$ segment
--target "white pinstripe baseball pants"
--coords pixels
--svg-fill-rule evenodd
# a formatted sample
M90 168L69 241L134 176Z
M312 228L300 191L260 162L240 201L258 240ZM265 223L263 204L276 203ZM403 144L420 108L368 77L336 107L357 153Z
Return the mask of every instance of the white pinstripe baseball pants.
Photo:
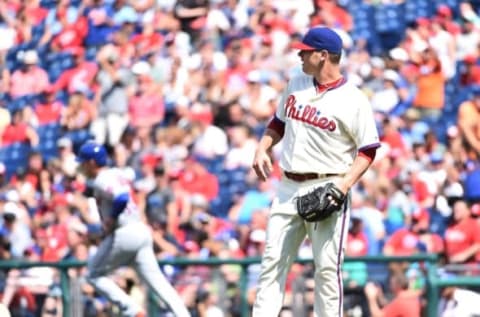
M269 317L278 316L283 304L286 279L291 266L297 255L299 246L307 235L311 239L315 268L314 280L315 280L314 317L343 317L343 289L341 271L341 264L343 260L350 212L348 203L343 207L344 212L335 213L330 218L318 223L308 223L296 215L296 209L294 198L314 188L333 180L332 178L299 183L283 178L279 185L277 195L272 204L270 212L265 249L262 259L261 270L257 292L252 317Z

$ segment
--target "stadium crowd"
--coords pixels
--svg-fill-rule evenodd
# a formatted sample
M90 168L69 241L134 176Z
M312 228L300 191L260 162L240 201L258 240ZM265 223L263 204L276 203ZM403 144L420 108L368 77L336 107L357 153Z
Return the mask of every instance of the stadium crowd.
M34 261L87 260L101 234L96 208L88 194L89 184L77 171L76 152L81 143L91 138L106 145L111 155L111 165L120 168L132 184L136 200L153 233L158 260L179 257L202 259L213 257L238 258L261 256L269 205L281 172L278 165L268 181L259 183L250 168L259 136L272 116L286 79L300 72L297 53L289 47L311 25L326 25L338 31L344 41L343 69L345 76L368 94L374 108L382 145L373 166L352 193L353 212L346 250L347 256L437 253L443 265L463 269L459 274L475 274L480 256L480 1L334 0L301 1L207 0L0 0L0 89L2 104L0 108L0 259L20 259ZM202 266L179 267L168 265L162 267L196 316L239 316L239 266L225 265L212 269ZM352 293L345 304L348 315L375 309L371 304L384 295L371 281L386 285L387 277L393 278L391 293L408 292L419 297L424 290L423 268L417 264L393 263L387 267L350 261L344 265L344 284ZM58 271L48 268L2 271L1 299L16 316L62 316ZM100 316L114 309L82 279L86 272L81 268L70 270L72 299L71 316ZM285 312L307 317L308 305L296 305L295 292L300 292L305 303L311 303L311 266L295 264L288 282ZM148 300L134 271L122 270L115 279L143 304ZM248 302L253 303L258 266L253 265L248 268ZM310 257L309 242L305 241L298 257ZM281 143L271 155L277 158ZM445 301L456 291L448 290Z

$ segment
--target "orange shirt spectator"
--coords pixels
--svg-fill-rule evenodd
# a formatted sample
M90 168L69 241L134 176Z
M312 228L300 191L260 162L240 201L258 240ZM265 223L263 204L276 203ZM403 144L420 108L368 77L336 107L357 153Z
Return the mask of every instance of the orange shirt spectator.
M25 52L23 59L23 64L22 68L15 71L10 78L10 93L12 97L16 97L33 94L39 94L50 84L47 72L43 69L36 65L38 61L38 56L36 52L32 50Z
M445 233L445 241L446 253L449 263L469 263L474 262L475 255L480 251L480 228L478 223L471 216L469 208L466 202L462 200L455 202L453 209L454 222L447 229Z
M406 293L396 297L393 301L383 308L383 317L407 317L420 316L421 308L419 297L413 293Z
M382 289L378 286L372 283L368 283L365 287L365 294L367 298L371 317L421 317L421 308L420 295L418 292L409 289L408 279L402 274L396 273L391 276L389 280L389 287L395 298L382 308L378 305L380 300L385 300Z
M413 102L414 106L419 108L434 109L442 109L444 106L444 86L445 78L442 71L440 62L432 49L428 48L422 53L422 59L419 63L419 73L416 84L417 88L417 93Z

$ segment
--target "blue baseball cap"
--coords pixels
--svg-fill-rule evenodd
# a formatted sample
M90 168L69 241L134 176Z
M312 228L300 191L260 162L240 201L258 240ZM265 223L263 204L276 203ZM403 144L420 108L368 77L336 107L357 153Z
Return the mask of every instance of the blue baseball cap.
M326 50L331 53L337 54L341 54L343 46L343 43L341 38L336 32L329 28L325 27L314 27L309 30L304 36L301 42L295 42L291 44L292 48L303 50Z

